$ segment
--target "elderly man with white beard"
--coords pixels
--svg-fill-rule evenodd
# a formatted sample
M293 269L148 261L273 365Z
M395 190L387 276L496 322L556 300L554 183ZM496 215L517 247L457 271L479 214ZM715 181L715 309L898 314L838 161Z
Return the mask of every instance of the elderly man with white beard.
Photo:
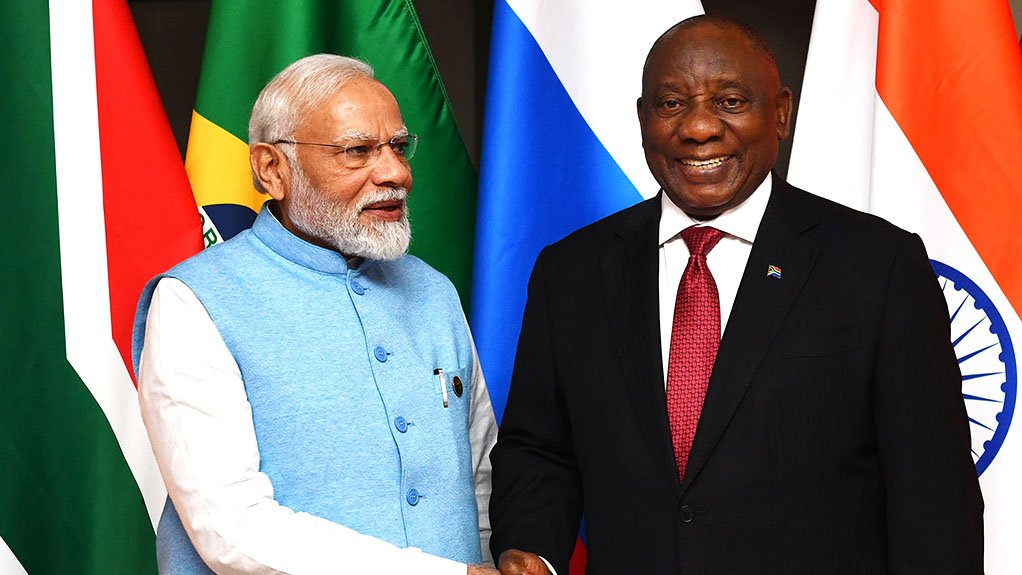
M406 200L413 181L408 163L419 142L403 123L396 100L364 62L322 53L299 60L277 75L263 90L253 108L249 129L251 167L255 186L270 196L251 229L187 260L148 282L136 316L134 351L142 413L169 496L156 533L160 573L365 573L492 574L488 543L489 452L496 435L494 415L458 295L447 278L407 252L410 236Z

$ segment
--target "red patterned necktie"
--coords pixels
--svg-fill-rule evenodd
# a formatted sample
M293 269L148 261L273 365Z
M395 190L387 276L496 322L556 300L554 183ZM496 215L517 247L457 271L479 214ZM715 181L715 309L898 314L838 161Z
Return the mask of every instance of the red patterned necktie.
M715 228L693 226L682 231L681 235L689 250L690 256L678 289L674 313L670 346L666 389L667 407L679 479L683 479L720 340L720 310L717 286L707 265L706 256L724 234Z

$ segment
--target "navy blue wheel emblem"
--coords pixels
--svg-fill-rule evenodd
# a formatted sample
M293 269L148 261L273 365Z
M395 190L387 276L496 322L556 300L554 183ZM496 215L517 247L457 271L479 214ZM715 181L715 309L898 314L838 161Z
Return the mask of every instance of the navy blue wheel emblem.
M988 296L969 278L957 270L939 261L931 260L931 264L938 278L948 305L951 322L951 338L962 374L962 390L969 416L973 455L979 475L983 473L995 457L1003 442L1011 422L1016 399L1017 379L1016 357L1006 325Z

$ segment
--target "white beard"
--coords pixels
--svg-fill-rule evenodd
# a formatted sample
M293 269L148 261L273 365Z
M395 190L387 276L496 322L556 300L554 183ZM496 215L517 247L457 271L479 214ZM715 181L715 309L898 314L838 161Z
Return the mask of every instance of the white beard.
M288 211L288 217L297 228L309 236L320 240L348 257L360 257L373 260L393 260L405 254L408 249L411 233L407 207L405 202L401 219L396 221L371 220L373 224L365 225L360 221L359 216L365 206L382 201L407 200L408 192L406 188L382 188L365 194L350 204L330 200L313 187L303 170L294 162L292 166L292 177Z

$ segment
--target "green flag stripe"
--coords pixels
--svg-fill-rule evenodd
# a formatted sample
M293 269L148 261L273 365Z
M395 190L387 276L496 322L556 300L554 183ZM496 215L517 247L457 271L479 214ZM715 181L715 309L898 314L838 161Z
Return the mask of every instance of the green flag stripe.
M0 357L0 459L4 470L0 477L0 534L29 573L155 573L154 535L139 490L102 411L65 358L65 350L57 215L48 8L45 2L0 2L0 26L4 26L0 64L3 100L0 112L9 146L0 163L12 189L3 218L8 240L0 251Z
M213 1L195 111L246 142L248 119L255 97L269 79L291 62L312 53L329 52L362 58L374 67L377 78L391 89L400 104L407 127L420 135L420 148L412 162L414 185L409 204L413 226L412 252L450 277L467 305L470 283L477 180L411 0L368 1L362 0L303 0L285 3L265 3L252 0Z

